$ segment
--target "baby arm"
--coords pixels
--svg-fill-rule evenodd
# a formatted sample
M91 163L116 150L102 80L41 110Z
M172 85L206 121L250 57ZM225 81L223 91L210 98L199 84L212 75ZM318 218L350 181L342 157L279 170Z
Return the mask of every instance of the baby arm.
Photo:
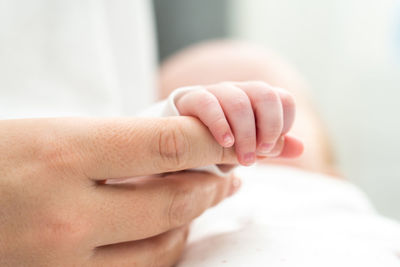
M276 157L281 156L294 157L300 155L303 149L302 142L295 138L286 136L293 124L295 115L295 103L291 94L282 89L272 87L263 82L226 82L207 86L199 86L197 90L191 90L180 96L175 103L180 115L196 117L206 125L216 140L221 146L228 147L235 145L235 149L240 165L250 165L254 163L257 157Z

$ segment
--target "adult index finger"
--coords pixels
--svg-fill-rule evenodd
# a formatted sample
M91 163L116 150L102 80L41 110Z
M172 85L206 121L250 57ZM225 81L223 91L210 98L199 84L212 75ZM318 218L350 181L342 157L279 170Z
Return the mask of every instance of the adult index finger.
M81 167L86 176L96 180L147 175L181 170L214 164L227 163L236 163L236 158L233 149L224 148L217 143L204 125L196 119L189 117L170 117L168 118L129 118L107 119L87 119L84 129L77 129L76 141L72 140L75 144L81 156Z

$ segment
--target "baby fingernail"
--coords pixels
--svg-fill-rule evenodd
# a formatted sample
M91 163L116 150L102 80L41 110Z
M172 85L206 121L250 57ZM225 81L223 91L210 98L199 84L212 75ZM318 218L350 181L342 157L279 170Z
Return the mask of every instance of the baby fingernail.
M228 147L233 145L234 141L233 137L229 134L228 133L223 136L223 140L224 146Z
M265 154L269 152L270 152L273 147L274 144L272 143L261 143L263 144L259 145L258 151L263 154Z
M246 164L246 165L250 165L254 163L255 161L255 153L253 152L249 152L251 153L246 153L243 158L243 159Z
M267 153L266 156L271 157L279 157L282 152L284 145L284 136L281 136L277 141L272 150Z

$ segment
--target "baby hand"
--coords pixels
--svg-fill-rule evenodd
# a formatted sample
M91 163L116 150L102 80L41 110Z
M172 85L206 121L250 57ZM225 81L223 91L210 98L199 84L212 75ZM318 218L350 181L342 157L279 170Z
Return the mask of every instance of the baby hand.
M196 117L206 125L218 143L224 147L232 147L235 143L235 150L240 164L245 165L250 165L254 163L257 156L266 157L276 157L281 155L285 147L285 135L290 129L293 123L295 115L295 104L292 95L283 89L275 88L263 82L226 82L217 84L199 87L199 90L189 91L176 100L176 106L181 115ZM301 152L302 148L301 142L297 140L297 144L294 144L295 148ZM286 155L293 156L297 156L296 153L288 153ZM293 144L293 140L289 138L286 142Z

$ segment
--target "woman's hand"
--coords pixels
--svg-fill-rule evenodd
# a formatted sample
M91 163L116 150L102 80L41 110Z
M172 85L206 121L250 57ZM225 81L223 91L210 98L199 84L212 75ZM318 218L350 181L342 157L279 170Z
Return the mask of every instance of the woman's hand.
M0 121L0 266L168 266L174 264L180 255L185 242L188 224L205 210L236 191L237 180L233 178L222 178L206 173L185 172L173 173L178 170L219 163L235 163L234 151L220 147L203 125L195 119L186 117L153 119L83 119L79 118L53 119L33 119ZM148 175L154 176L137 179L128 184L104 184L105 179L123 178ZM152 174L169 172L162 179Z

